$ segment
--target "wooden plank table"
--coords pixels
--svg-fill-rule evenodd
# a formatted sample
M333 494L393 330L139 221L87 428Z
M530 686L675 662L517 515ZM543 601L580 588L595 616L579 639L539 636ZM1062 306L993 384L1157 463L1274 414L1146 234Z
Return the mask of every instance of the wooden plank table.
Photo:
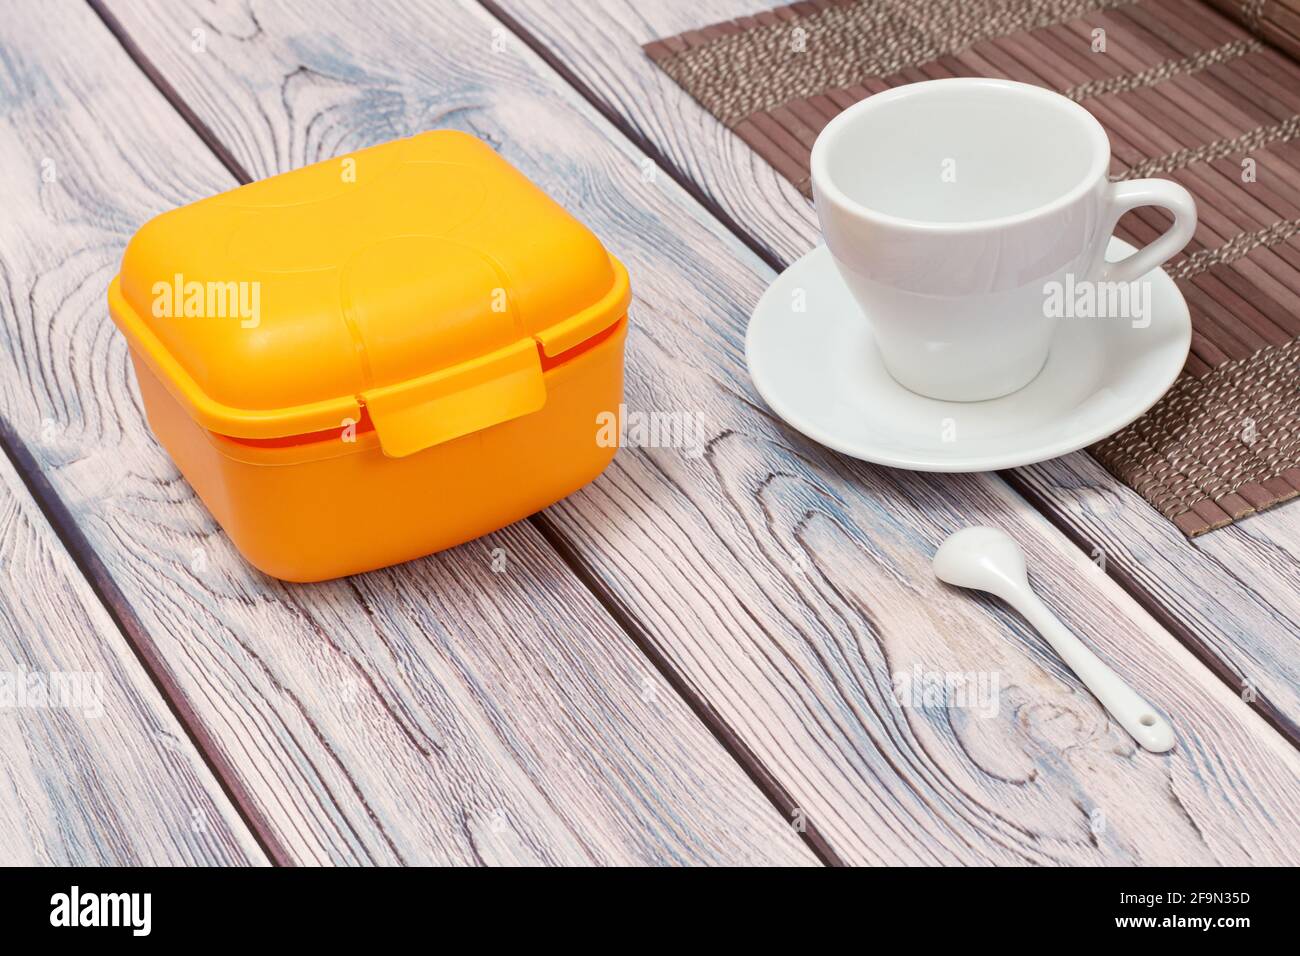
M178 825L139 835L121 824L108 854L88 824L54 853L25 809L65 761L57 746L35 747L29 730L0 737L9 751L43 755L0 792L0 851L15 859L539 863L1295 863L1300 844L1300 758L1295 754L1297 542L1286 508L1190 544L1082 455L1004 476L926 476L878 469L824 450L795 434L768 413L747 382L742 345L746 316L776 268L816 240L808 203L661 75L641 55L639 43L743 12L744 3L402 2L370 17L344 2L246 4L132 0L11 6L0 38L0 160L12 171L0 231L3 443L34 498L26 525L73 558L61 571L88 610L74 624L66 607L41 611L50 662L85 646L115 649L116 672L152 678L153 698L136 692L139 721L174 713L185 758L150 756L128 727L83 743L87 730L42 725L117 769L158 760L131 776L137 802L181 786L206 794L224 839L200 841ZM151 214L231 186L426 128L475 132L583 219L631 269L635 296L627 357L629 407L691 413L707 424L701 448L630 448L593 485L530 520L438 556L329 584L292 587L248 569L149 435L103 292L131 232ZM1024 543L1045 601L1172 718L1179 745L1168 755L1140 751L1014 613L932 580L928 556L946 533L971 523L1000 524ZM892 692L893 674L970 672L999 681L990 711L914 706ZM66 780L62 802L89 821L123 775ZM1247 702L1222 677L1249 677L1265 703ZM28 842L9 838L30 817L39 833ZM177 765L210 768L211 779L178 774Z
M85 4L66 0L52 5L13 4L1 42L8 100L0 123L0 156L15 177L7 187L2 312L4 412L15 457L37 478L43 506L54 514L95 586L276 862L816 862L756 786L530 523L426 561L330 584L290 588L245 566L147 432L123 344L106 316L104 292L132 230L162 209L237 185ZM504 574L491 570L494 548L507 557Z

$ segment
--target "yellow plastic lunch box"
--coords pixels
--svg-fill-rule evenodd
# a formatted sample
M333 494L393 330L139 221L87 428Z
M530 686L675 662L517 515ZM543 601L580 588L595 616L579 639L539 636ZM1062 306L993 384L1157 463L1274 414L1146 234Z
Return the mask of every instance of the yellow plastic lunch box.
M520 519L571 493L601 473L617 450L599 437L598 420L621 405L628 275L592 233L477 138L454 131L434 131L322 162L170 211L146 223L132 239L108 295L112 317L128 341L151 429L243 555L266 574L293 581L321 580L397 563L453 546Z

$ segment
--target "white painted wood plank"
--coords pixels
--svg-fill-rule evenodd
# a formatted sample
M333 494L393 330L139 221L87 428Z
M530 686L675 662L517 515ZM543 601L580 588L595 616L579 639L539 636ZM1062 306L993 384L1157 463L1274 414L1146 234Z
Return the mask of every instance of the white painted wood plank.
M266 857L110 617L5 457L0 452L0 866L70 865L77 866L177 865L182 864L265 865Z
M85 4L64 1L9 9L0 43L0 166L6 170L5 215L0 221L0 408L88 549L85 555L150 664L195 723L194 731L278 860L306 863L816 863L815 858L755 785L527 522L424 562L328 584L300 588L269 580L243 563L146 429L122 340L106 314L105 291L131 233L154 213L233 186L233 181ZM192 56L188 20L175 42ZM492 571L494 548L507 559L503 573Z
M259 176L426 127L454 126L478 133L585 220L631 268L635 297L629 355L629 407L700 414L709 429L704 454L694 458L675 448L624 448L603 479L547 513L550 521L654 646L762 764L841 858L856 862L1254 862L1295 860L1300 777L1294 750L1194 660L1081 553L993 476L919 476L866 466L827 452L772 421L749 386L741 355L745 318L773 274L560 80L479 7L407 2L360 23L343 4L317 3L221 9L160 3L112 5L135 40L237 160ZM1085 639L1169 713L1180 733L1179 748L1166 758L1138 751L1016 618L994 604L940 587L928 572L928 552L946 532L976 521L1006 526L1030 551L1044 596ZM890 675L915 669L934 673L979 672L1000 682L997 712L902 706L890 692ZM202 11L211 33L206 55L192 57L175 39ZM570 9L564 20L572 41L594 49L596 40Z

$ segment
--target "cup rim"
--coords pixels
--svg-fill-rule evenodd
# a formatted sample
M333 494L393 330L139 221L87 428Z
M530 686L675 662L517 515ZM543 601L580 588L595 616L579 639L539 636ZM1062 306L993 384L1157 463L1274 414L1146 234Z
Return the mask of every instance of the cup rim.
M1056 92L1040 86L995 78L956 77L916 82L877 93L842 111L825 126L814 142L810 158L810 171L817 203L824 197L851 214L883 225L914 230L953 233L972 232L1027 222L1068 206L1092 189L1108 173L1111 148L1108 136L1099 121L1081 105ZM892 101L936 92L940 88L953 86L997 88L1036 98L1073 114L1086 127L1095 147L1093 161L1085 177L1066 192L1036 207L1003 216L985 219L953 222L905 218L883 212L848 197L834 182L830 174L828 154L836 139L847 127L864 114Z

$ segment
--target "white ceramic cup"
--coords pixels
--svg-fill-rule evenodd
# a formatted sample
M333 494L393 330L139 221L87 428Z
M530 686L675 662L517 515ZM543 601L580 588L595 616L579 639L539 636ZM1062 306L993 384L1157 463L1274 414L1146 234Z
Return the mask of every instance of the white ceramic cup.
M951 401L985 400L1014 392L1030 382L1045 364L1056 322L1043 307L1049 282L1132 282L1164 263L1186 245L1196 228L1196 209L1190 193L1172 181L1151 179L1112 183L1108 179L1110 148L1105 130L1087 110L1061 95L1039 87L1004 80L961 78L920 82L876 94L837 115L818 136L810 156L814 199L825 240L842 276L870 322L884 365L900 384L921 395ZM1106 263L1105 251L1117 220L1127 211L1148 204L1170 210L1174 224L1153 242L1120 262Z

